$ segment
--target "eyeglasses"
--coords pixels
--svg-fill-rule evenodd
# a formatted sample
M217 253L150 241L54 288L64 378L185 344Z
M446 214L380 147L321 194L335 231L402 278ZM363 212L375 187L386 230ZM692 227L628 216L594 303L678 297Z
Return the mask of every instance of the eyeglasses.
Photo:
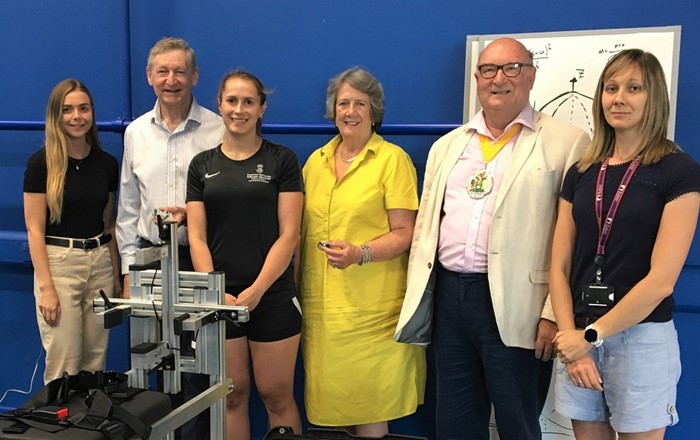
M523 63L518 62L514 63L508 63L503 65L489 64L484 64L477 66L479 72L481 76L485 79L491 79L497 75L498 70L502 70L505 76L510 77L517 77L521 72L522 67L534 67L534 65L530 63Z

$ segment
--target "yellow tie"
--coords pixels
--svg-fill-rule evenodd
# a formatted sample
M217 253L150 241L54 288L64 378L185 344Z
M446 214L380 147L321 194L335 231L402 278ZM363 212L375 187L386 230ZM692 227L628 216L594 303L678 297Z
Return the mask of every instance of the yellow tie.
M502 149L521 129L521 124L516 123L496 141L492 141L489 137L480 134L480 143L485 162L489 163Z

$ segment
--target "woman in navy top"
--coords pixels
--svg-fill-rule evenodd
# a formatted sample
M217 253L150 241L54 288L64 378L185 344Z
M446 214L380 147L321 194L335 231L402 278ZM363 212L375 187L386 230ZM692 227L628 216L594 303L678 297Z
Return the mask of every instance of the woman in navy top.
M700 202L700 165L666 137L669 117L669 100L662 67L653 55L637 49L623 50L611 58L600 77L594 99L594 131L592 143L580 161L569 170L563 185L553 245L550 289L553 307L559 329L554 341L558 352L555 408L560 414L571 418L576 439L615 439L616 432L624 439L662 439L667 426L677 423L676 387L680 374L680 359L677 336L672 319L674 287L687 257L696 227Z

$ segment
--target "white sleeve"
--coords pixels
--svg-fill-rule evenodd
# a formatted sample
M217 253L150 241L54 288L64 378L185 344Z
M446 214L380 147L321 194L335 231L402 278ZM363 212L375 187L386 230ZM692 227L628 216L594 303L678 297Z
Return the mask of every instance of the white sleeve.
M135 251L138 247L138 221L141 207L138 181L133 172L133 143L128 129L125 134L125 141L121 172L118 209L116 224L116 237L122 262L122 273L126 274L130 265L135 263L134 257Z

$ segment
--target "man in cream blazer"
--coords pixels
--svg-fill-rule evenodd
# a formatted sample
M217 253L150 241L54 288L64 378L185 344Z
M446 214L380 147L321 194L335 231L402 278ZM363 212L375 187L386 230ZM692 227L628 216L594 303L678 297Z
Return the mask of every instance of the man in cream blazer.
M590 140L586 133L532 109L528 97L536 76L531 53L515 39L499 39L488 45L479 56L479 71L475 74L482 111L469 123L450 132L435 142L429 153L420 205L409 260L407 292L396 332L398 342L421 344L433 342L437 375L437 439L489 438L489 414L493 402L500 439L540 439L539 415L544 404L551 374L552 340L556 332L552 310L547 303L550 252L559 192L565 171L580 157ZM500 148L490 160L486 149L495 145Z

